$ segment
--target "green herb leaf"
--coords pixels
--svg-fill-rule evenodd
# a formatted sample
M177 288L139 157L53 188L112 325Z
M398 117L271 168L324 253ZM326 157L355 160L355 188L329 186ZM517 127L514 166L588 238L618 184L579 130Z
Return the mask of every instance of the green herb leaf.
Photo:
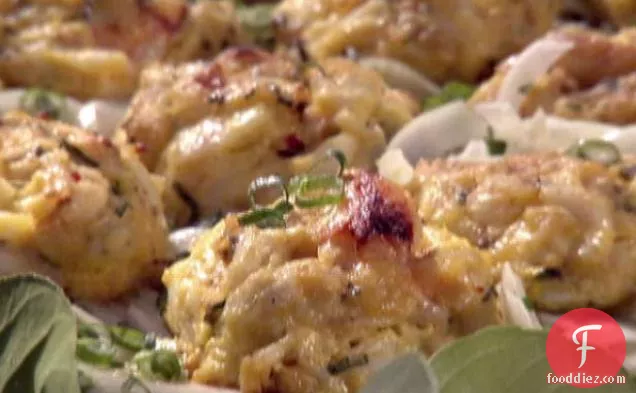
M132 351L139 351L143 349L154 347L154 339L151 335L147 335L139 330L121 326L111 326L109 329L113 343L119 346Z
M47 119L55 119L57 120L67 116L67 108L66 99L64 96L57 93L37 88L32 88L25 92L20 99L19 106L20 109L34 116L41 117Z
M440 350L431 360L431 364L439 379L441 393L480 393L484 392L495 393L508 393L513 391L517 393L578 393L581 389L566 385L549 385L546 380L548 373L552 372L547 360L545 350L547 330L526 330L516 327L507 326L486 328L472 335L455 341ZM628 384L610 384L586 390L592 392L615 393L633 393L635 387Z
M412 353L405 355L394 360L370 376L366 384L363 388L360 393L439 393L438 382L431 368L419 354Z
M493 129L489 127L485 141L490 155L503 155L507 148L507 142L504 140L495 138Z
M0 391L4 393L80 393L75 355L76 335L76 321L68 301L60 288L47 279L33 275L21 275L0 279L0 345Z
M123 362L117 359L117 352L109 344L111 343L106 343L99 339L85 337L83 338L79 338L77 342L76 353L77 358L83 362L96 366L108 368L119 368L123 366Z
M131 362L135 373L145 380L174 381L181 381L185 379L185 373L180 360L174 352L166 350L156 350L154 351L142 351L136 354Z
M470 98L475 91L475 87L470 85L457 82L450 82L443 87L441 92L424 100L423 107L424 110L430 110L456 100L466 100Z
M272 48L274 44L275 36L273 24L272 14L276 4L265 4L247 5L239 4L237 10L238 17L244 30L250 36L251 41L266 48Z

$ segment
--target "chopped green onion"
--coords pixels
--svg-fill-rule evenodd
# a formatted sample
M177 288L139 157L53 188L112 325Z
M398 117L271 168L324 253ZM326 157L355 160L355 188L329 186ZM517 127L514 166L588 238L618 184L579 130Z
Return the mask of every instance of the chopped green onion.
M92 338L84 337L78 339L76 350L76 356L82 361L92 365L110 368L119 368L123 366L123 364L115 358L115 353L113 349L104 344L104 342L98 339Z
M34 88L26 91L20 99L19 104L20 109L34 116L53 119L60 119L65 114L66 106L66 101L65 97L59 94L41 89Z
M566 153L582 159L594 161L606 165L614 164L621 161L621 154L618 148L612 143L602 140L590 139L578 143L568 149Z
M535 309L533 302L526 296L522 298L522 300L526 308L526 309L531 310Z
M256 179L250 184L248 192L249 201L252 208L261 208L265 206L256 203L256 193L259 191L271 188L278 188L282 194L282 198L286 201L288 200L288 194L287 189L283 180L280 176L269 176L265 177L260 177Z
M325 175L325 168L323 166L325 163L331 161L332 159L336 161L339 166L335 176L341 177L343 173L346 166L346 155L341 151L337 149L331 149L327 151L326 156L317 162L309 171L309 175Z
M302 176L293 178L290 182L290 189L294 189L294 193L293 197L295 205L302 208L311 208L337 204L342 200L344 192L344 182L340 177L324 175L320 176Z
M273 26L272 14L276 4L264 4L246 5L238 3L237 14L244 31L251 37L251 41L265 48L272 48L274 43L275 36Z
M154 346L154 336L145 334L138 330L121 326L110 326L109 330L113 343L123 348L133 351L137 351Z
M490 155L503 155L507 148L507 142L504 140L495 138L493 129L489 127L485 141Z
M95 327L94 325L88 324L85 323L80 321L81 322L78 322L77 330L77 334L78 338L99 338L100 336L99 332L98 331Z
M475 91L475 87L467 84L456 82L450 82L443 87L441 92L433 96L426 98L423 104L423 110L430 110L456 100L466 100L470 98Z
M141 351L132 359L132 363L136 371L140 377L149 380L174 381L179 381L184 379L185 375L182 364L178 357L174 352L166 350L157 350L155 351Z
M282 227L286 226L285 215L291 211L294 206L292 202L299 207L308 208L336 204L342 200L344 189L344 181L341 177L346 164L346 157L340 150L332 149L327 152L328 157L335 159L339 166L337 175L311 175L297 176L291 179L287 186L280 176L259 177L251 183L248 192L249 199L252 210L242 215L238 218L240 225L256 225L261 228L274 227ZM281 195L273 207L259 204L256 200L256 192L271 188L277 188ZM290 189L293 194L293 201L290 203Z
M327 367L327 369L330 374L335 375L345 372L352 368L366 365L369 363L368 354L362 354L360 355L356 355L348 356L331 363Z
M240 225L256 225L261 228L274 227L285 227L285 221L284 216L294 208L288 201L282 201L272 208L257 208L239 217L239 221Z
M339 172L338 170L337 176L341 177L343 173L346 166L346 155L341 151L336 149L332 149L327 152L327 156L334 158L339 164Z

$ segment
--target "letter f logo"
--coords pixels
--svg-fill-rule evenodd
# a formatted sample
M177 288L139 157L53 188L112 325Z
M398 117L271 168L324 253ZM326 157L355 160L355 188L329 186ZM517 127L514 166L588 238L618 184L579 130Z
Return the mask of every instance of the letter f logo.
M572 335L572 339L575 344L580 345L577 349L577 351L581 351L581 362L578 368L580 369L585 364L587 351L595 350L596 348L587 345L588 339L588 331L593 330L601 330L602 325L585 325L575 330ZM577 335L582 332L582 339L580 343L578 340Z

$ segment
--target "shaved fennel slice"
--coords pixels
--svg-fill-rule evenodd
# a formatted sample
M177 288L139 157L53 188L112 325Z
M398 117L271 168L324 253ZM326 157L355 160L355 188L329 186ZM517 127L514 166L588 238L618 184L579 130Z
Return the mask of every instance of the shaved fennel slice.
M399 185L404 186L408 185L414 179L414 169L404 156L403 152L399 149L390 149L385 152L377 162L378 171L381 176Z
M77 124L86 129L88 129L106 137L111 137L126 113L127 104L113 101L94 100L86 103L78 111L76 116Z
M567 52L575 45L573 43L548 36L535 42L529 46L516 57L511 60L512 64L503 80L496 99L511 104L515 110L518 110L524 98L524 87L530 85L539 77L544 74Z
M470 140L483 138L487 135L488 124L483 118L461 101L457 101L423 113L404 126L389 143L387 150L400 149L409 163L415 165L419 159L441 157L458 148L463 148Z
M449 159L470 162L481 162L491 160L495 160L500 159L500 156L491 156L489 152L487 144L484 140L471 140L466 146L463 151L459 154L450 156Z
M565 119L545 114L543 111L537 111L532 117L522 119L508 103L493 102L475 105L474 110L489 123L498 139L504 139L508 144L508 153L533 151L562 151L581 140L588 139L604 139L616 143L623 153L636 152L636 127L630 127L624 128L608 124L586 121Z
M381 74L387 83L394 87L408 92L418 99L423 99L431 95L438 94L441 90L437 84L425 76L404 63L394 59L383 57L364 57L358 63L363 66L374 70Z
M503 267L501 280L497 287L497 291L500 295L504 318L506 322L520 327L534 329L541 329L542 326L535 311L530 309L527 305L525 300L526 296L525 288L521 279L511 268L510 264L506 263Z

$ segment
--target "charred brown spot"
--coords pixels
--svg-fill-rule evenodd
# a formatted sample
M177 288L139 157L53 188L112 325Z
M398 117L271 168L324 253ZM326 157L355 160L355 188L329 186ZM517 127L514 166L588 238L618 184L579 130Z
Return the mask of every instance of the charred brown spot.
M218 89L224 87L226 82L223 70L218 63L212 63L201 72L195 76L194 80L201 85L206 88L212 90Z
M370 237L378 236L388 239L412 243L414 234L412 213L406 195L397 187L382 179L378 175L362 172L350 181L347 187L347 197L349 201L349 216L348 228L359 242L366 242Z

